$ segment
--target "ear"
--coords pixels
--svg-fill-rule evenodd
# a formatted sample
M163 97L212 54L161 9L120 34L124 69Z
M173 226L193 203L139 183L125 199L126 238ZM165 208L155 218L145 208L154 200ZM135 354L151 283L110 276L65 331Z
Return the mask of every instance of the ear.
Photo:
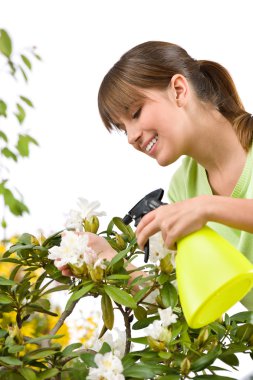
M187 80L183 75L179 74L175 74L171 79L170 84L170 90L173 97L176 103L179 107L181 107L185 105L188 99L189 91L189 85Z

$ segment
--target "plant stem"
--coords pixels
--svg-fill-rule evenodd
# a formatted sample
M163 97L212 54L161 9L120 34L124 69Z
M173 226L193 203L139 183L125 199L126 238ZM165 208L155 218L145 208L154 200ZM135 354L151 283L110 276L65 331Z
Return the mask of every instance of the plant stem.
M51 335L55 335L60 328L61 328L65 321L67 317L71 314L75 307L78 301L79 300L75 301L69 306L69 308L64 311L59 319L55 325L51 330L49 333ZM46 340L48 341L45 341L45 347L49 347L50 345L50 340Z
M128 309L124 310L122 306L118 304L117 305L123 316L124 320L126 335L126 340L125 351L124 355L128 354L130 352L131 344L131 340L130 342L131 336L131 329L130 314L132 310L130 309Z

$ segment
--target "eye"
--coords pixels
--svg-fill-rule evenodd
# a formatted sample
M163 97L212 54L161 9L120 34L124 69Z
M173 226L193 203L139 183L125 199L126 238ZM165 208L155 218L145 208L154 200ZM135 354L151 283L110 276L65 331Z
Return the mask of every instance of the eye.
M142 109L142 107L141 107L137 109L137 111L132 114L132 118L134 119L138 119L139 115L140 116Z

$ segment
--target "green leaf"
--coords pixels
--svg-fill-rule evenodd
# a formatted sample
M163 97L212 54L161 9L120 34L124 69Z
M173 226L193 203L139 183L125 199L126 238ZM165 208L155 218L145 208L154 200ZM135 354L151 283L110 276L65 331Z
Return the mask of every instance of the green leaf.
M24 348L24 346L22 345L13 345L8 348L8 351L11 355L11 353L15 353L14 354L23 350Z
M114 323L114 313L111 298L105 293L104 293L101 298L101 302L102 316L104 323L107 329L112 330Z
M21 65L18 65L19 68L22 74L25 81L26 82L28 82L28 78L26 73L24 69L23 69Z
M72 295L69 299L66 305L66 309L74 302L78 300L88 293L95 285L94 283L90 283L90 282L84 286L80 289L72 294Z
M48 335L44 335L40 337L28 339L26 342L28 344L34 344L45 340L58 339L64 336L64 335L60 334L62 335L54 335L46 334Z
M19 112L15 113L14 113L18 120L20 124L22 124L26 116L26 113L23 107L18 103L16 104L17 108L17 111Z
M0 294L0 304L4 305L11 304L13 302L12 298L11 298L8 296L4 294Z
M161 299L163 304L165 308L171 307L173 309L176 305L178 301L178 296L177 291L173 285L170 283L168 282L164 284L160 291Z
M130 275L126 274L113 274L108 276L107 275L107 280L128 280L130 277Z
M240 312L232 316L230 316L230 320L232 321L243 322L252 323L253 325L253 311L247 311L243 312Z
M41 380L50 379L55 376L60 372L57 368L51 368L53 369L48 369L44 371L39 373L37 376L38 379Z
M103 342L103 344L100 350L99 349L99 353L104 355L106 353L111 352L111 348L109 344L107 342Z
M131 248L130 246L124 250L119 252L114 256L109 265L108 268L109 269L119 261L124 258L125 258L128 252L129 252Z
M137 303L141 300L148 291L150 288L150 286L149 286L147 287L146 287L140 290L136 293L134 294L134 298Z
M147 316L147 312L145 308L139 305L138 305L136 309L134 310L134 314L137 320L142 320L146 318Z
M59 316L56 313L52 312L51 311L44 308L41 305L35 304L30 303L32 304L27 304L27 306L25 306L25 311L26 309L28 313L36 311L36 312L43 313L53 316Z
M140 337L136 338L130 338L129 340L132 342L146 345L148 344L148 340L147 337Z
M0 100L0 115L6 117L7 117L7 112L6 114L7 108L7 107L6 103L2 100ZM5 134L2 132L1 132L3 136L4 134L5 138L4 137L0 135L7 143L7 138Z
M68 345L62 352L62 356L67 357L67 356L71 356L71 355L75 349L82 347L82 344L80 343L75 343Z
M27 67L28 68L31 70L32 69L32 65L30 61L25 55L21 54L21 58L24 63Z
M29 146L31 143L37 145L38 145L37 141L35 139L28 135L19 135L18 141L16 147L22 157L28 157L29 155Z
M1 276L0 277L0 286L9 286L16 285L16 282L15 282L11 280L9 280Z
M221 348L219 346L212 351L208 352L208 353L203 355L194 362L192 363L191 367L192 371L200 371L206 368L213 363L216 358L218 357L221 352Z
M0 329L0 338L1 338L5 337L8 333L6 330Z
M37 377L35 373L32 369L25 367L23 367L18 370L21 375L27 380L37 380Z
M41 359L46 357L54 355L56 352L55 350L47 348L43 348L41 349L35 350L30 352L23 357L24 362L29 362L33 360Z
M0 52L4 55L9 58L12 52L12 42L10 37L7 32L4 29L0 29Z
M225 353L219 356L219 359L225 363L233 367L234 366L239 366L239 361L238 357L234 354L227 354L225 351Z
M154 377L156 373L153 369L149 368L148 367L147 365L137 364L134 365L129 367L124 370L123 373L125 376L126 377L132 377L138 379L149 379Z
M154 316L154 317L145 318L145 319L137 321L138 322L134 323L132 327L134 331L135 330L142 329L148 326L156 320L159 319L158 316Z
M84 363L89 367L96 367L96 365L94 361L94 356L96 355L89 353L85 353L80 355L81 361L82 359Z
M11 151L8 147L4 147L1 151L3 155L7 158L11 158L12 159L16 162L17 162L17 158L16 154Z
M239 326L236 332L236 337L240 339L240 342L248 342L251 337L252 335L253 337L253 324L249 323L246 323L246 324Z
M104 289L108 296L112 298L116 303L123 305L132 309L134 309L137 307L137 303L135 301L132 296L130 296L127 292L120 289L111 285L104 285Z
M28 105L28 106L33 107L34 107L34 106L31 100L24 96L20 96L20 99Z
M195 376L194 379L197 380L237 380L237 379L229 377L216 375L201 375L199 376Z
M0 356L0 363L3 363L9 365L13 365L18 366L23 364L22 361L21 361L14 357L10 356Z

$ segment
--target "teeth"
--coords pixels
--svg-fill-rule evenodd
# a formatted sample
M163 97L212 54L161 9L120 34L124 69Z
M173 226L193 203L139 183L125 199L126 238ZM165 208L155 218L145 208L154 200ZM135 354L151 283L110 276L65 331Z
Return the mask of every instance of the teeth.
M157 142L158 138L158 136L155 136L149 143L146 148L147 153L148 152L152 149L153 145Z

